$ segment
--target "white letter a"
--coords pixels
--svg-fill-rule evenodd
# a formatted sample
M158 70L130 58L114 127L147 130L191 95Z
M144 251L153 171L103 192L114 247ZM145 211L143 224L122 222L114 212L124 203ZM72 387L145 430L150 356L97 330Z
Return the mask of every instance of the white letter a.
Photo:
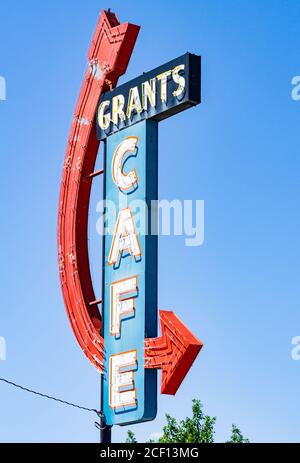
M108 260L108 265L112 265L118 262L119 258L123 251L127 251L134 257L141 256L141 251L138 239L135 231L135 227L133 219L130 208L126 208L119 211L118 219L116 225L109 255Z

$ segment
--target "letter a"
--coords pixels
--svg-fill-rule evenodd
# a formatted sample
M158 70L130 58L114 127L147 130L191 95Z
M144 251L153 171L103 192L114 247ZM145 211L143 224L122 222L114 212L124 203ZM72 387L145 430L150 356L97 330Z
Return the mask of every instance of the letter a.
M109 255L108 260L108 265L115 264L119 259L123 251L127 251L134 257L141 256L141 250L137 236L135 231L135 227L133 219L130 208L126 208L119 211L118 219L116 225Z

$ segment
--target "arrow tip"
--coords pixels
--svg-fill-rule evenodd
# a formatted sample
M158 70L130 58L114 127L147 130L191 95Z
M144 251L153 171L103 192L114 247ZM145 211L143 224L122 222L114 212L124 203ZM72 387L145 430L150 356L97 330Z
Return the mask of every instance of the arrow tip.
M168 361L162 368L162 378L161 393L164 394L175 395L178 389L192 365L198 354L203 346L202 342L196 338L193 334L172 311L164 311L160 310L160 315L162 331L162 335L169 340L170 351L168 357Z

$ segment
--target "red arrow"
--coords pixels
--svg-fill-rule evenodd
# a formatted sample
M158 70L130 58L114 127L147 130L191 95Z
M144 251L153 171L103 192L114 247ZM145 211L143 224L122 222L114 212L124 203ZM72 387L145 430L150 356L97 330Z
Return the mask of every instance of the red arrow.
M186 327L178 317L171 311L164 311L160 310L161 332L161 337L145 339L145 368L158 368L162 369L162 377L161 394L167 394L174 395L185 377L203 345Z

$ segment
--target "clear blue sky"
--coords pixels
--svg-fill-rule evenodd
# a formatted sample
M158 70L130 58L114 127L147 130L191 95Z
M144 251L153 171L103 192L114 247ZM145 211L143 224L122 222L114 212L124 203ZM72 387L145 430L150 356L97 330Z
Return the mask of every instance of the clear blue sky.
M7 341L7 360L0 363L0 375L51 394L92 407L99 407L99 376L82 353L73 336L64 308L58 279L56 238L57 206L62 164L73 111L86 66L86 53L100 10L109 7L118 14L120 20L140 24L142 29L124 82L187 51L202 55L203 71L202 105L160 123L159 154L159 194L161 198L205 199L205 243L199 248L185 247L183 237L162 237L159 243L159 308L174 310L206 345L176 397L161 396L157 421L132 427L140 441L161 430L166 411L179 418L185 417L195 396L204 402L206 412L218 417L216 439L222 442L229 436L231 422L238 424L251 441L300 441L299 422L300 363L291 359L291 337L300 334L299 249L299 144L300 103L290 98L292 76L300 75L300 48L299 37L300 3L295 0L236 1L232 0L162 1L107 1L72 2L27 0L19 3L1 2L0 72L7 80L7 102L0 102L1 196L1 296L0 333ZM96 442L98 438L93 415L55 404L0 384L0 441ZM102 194L100 187L93 191L90 232L93 255L100 254L101 241L95 232L95 204ZM100 258L93 258L93 277L100 280ZM113 437L116 442L125 438L126 428L114 428Z

